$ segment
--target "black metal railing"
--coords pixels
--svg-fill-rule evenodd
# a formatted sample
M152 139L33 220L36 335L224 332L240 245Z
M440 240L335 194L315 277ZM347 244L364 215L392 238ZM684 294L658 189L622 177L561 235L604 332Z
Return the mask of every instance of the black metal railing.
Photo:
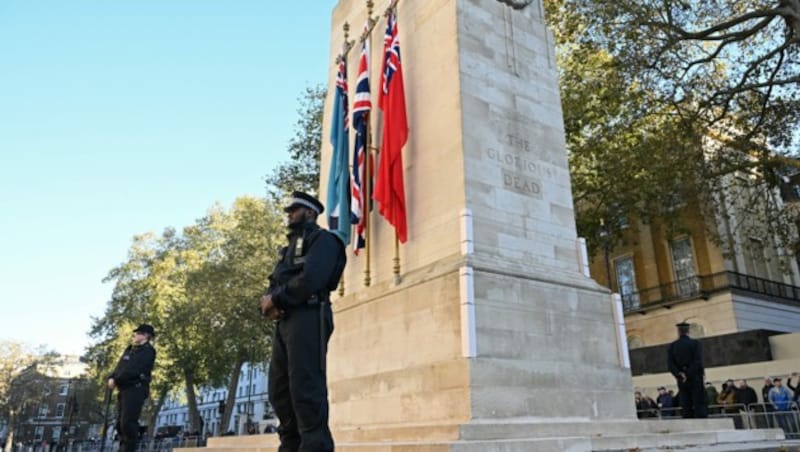
M800 306L800 287L735 272L721 272L708 275L699 275L671 282L657 286L622 295L623 308L625 312L633 312L640 311L655 307L669 307L676 302L700 298L708 299L713 293L726 290L737 290L772 298Z
M735 429L782 429L787 439L795 439L800 438L800 411L797 403L792 402L790 406L782 410L774 409L771 404L759 403L753 403L746 406L742 404L717 404L709 405L708 418L729 418L733 420ZM637 409L637 418L645 420L656 420L678 418L682 415L680 407L672 408L659 408L655 406L647 409Z

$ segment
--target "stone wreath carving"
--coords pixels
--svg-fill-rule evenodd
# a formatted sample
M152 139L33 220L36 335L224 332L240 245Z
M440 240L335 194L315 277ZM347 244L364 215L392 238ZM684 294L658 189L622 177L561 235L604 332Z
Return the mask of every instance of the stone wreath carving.
M533 0L497 0L512 7L513 9L517 10L521 10L533 3Z

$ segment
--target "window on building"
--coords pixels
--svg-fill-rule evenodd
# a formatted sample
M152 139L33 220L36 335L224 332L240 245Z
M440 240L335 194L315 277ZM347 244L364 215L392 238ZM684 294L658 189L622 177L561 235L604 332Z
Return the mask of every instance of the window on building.
M36 441L40 441L43 439L44 431L44 427L42 426L36 426L34 430L34 440Z
M66 383L62 383L60 386L59 391L59 395L65 396L68 395L69 387L70 386Z
M747 266L751 272L751 276L755 276L760 278L769 279L769 271L765 254L765 249L763 241L758 238L750 237L748 243L746 253L749 261Z
M61 432L61 427L54 427L52 428L51 439L55 441L56 441L60 440Z
M56 412L55 416L61 418L59 417L63 417L65 412L65 404L63 403L58 403L56 408Z
M38 411L38 416L41 417L47 417L49 412L49 407L45 404L41 404Z
M699 282L696 271L691 243L690 239L688 237L670 242L670 249L675 279L675 295L681 297L685 297L699 294Z
M616 274L618 289L623 302L623 306L627 309L635 309L639 307L639 297L637 290L633 259L632 255L614 259L614 266Z

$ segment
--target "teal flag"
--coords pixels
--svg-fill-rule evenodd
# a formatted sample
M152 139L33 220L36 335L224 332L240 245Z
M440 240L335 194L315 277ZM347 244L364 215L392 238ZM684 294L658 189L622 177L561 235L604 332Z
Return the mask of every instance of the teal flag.
M350 201L351 196L350 175L348 164L349 140L348 100L347 74L346 62L340 61L338 71L332 116L331 139L333 151L328 181L327 198L328 220L329 230L338 236L346 246L350 243L351 232Z

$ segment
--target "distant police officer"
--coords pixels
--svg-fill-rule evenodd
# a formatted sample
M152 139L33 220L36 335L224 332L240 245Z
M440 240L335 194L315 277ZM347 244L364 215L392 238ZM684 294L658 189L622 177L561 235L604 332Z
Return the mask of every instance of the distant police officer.
M318 452L335 450L333 440L328 424L328 397L325 366L328 340L334 329L329 293L337 287L346 263L344 244L332 233L319 227L315 222L325 207L315 198L303 192L294 192L285 210L288 215L288 246L281 250L280 259L270 277L270 288L261 299L260 308L262 314L273 320L277 320L269 373L269 399L280 421L278 431L281 443L279 451L299 451Z
M684 321L676 325L680 337L670 344L668 351L668 368L676 379L679 390L679 399L683 418L707 418L707 406L703 384L704 372L702 361L702 350L700 342L690 338L688 334L690 325Z
M117 426L120 439L120 450L126 452L132 452L136 450L139 433L139 419L145 399L148 397L151 374L156 356L156 352L150 342L156 336L152 325L142 324L134 330L133 344L127 347L107 383L109 390L118 389L118 415Z

